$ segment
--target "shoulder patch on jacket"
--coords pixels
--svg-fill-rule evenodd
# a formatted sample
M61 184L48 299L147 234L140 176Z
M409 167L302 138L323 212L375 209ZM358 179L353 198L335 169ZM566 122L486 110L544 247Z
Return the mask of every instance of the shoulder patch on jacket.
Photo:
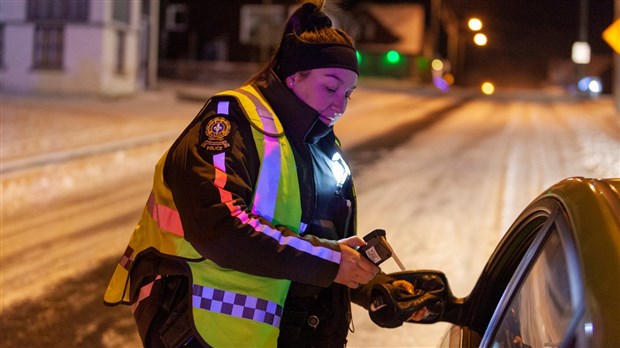
M201 125L199 143L200 148L210 153L219 153L230 149L237 126L236 124L231 122L226 115L216 114L204 120Z

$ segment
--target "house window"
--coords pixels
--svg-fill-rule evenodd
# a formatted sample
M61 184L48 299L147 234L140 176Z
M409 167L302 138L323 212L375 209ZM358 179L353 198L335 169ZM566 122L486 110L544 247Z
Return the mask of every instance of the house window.
M130 23L130 2L127 0L113 0L113 20L124 23Z
M126 33L120 29L117 33L117 51L115 68L115 72L120 75L125 73L125 59Z
M27 9L28 11L28 19L31 21L55 21L78 22L88 22L89 0L29 0Z
M33 66L34 69L42 69L57 70L62 68L63 62L64 38L64 26L66 23L83 22L87 22L89 13L89 4L90 0L27 0L27 17L29 21L35 23Z
M170 31L181 32L186 30L188 26L189 18L189 14L187 5L183 4L171 4L166 7L165 20L165 30Z
M35 29L34 52L34 69L52 69L54 70L62 68L64 42L64 27L61 25L50 25L38 24Z

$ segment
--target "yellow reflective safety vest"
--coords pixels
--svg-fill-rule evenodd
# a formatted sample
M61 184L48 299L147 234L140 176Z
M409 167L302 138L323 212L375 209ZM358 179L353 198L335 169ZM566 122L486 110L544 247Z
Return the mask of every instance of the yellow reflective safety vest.
M142 290L132 289L131 276L132 265L143 252L154 249L159 253L171 256L186 263L191 271L190 303L196 332L212 347L229 346L276 347L279 333L279 326L290 281L256 276L221 267L198 253L184 238L183 227L170 190L164 182L163 173L167 152L159 161L156 166L152 191L139 222L132 235L125 253L117 266L104 296L104 302L111 305L123 303L137 306L141 300L149 295ZM234 96L245 111L252 125L253 136L261 162L258 179L251 204L251 213L262 216L275 225L284 225L298 234L302 228L300 192L295 162L291 146L284 135L281 123L269 105L253 86L248 85L236 90L225 91L217 95ZM214 154L214 164L216 168L215 185L224 188L224 183L216 181L225 179L224 152L219 159ZM257 220L250 217L249 211L231 211L241 222L253 225ZM228 100L217 105L218 114L228 114ZM220 190L222 202L226 202L228 192Z

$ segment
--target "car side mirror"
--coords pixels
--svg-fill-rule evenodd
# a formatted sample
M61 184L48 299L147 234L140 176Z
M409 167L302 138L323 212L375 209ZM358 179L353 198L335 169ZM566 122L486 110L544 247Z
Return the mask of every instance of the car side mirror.
M428 302L426 306L427 312L423 318L408 322L413 323L432 324L440 321L455 322L461 311L463 306L464 299L454 297L450 287L446 276L443 272L435 270L413 270L391 273L388 276L400 280L404 280L410 283L414 286L414 290L421 290L425 293L432 295L433 300Z

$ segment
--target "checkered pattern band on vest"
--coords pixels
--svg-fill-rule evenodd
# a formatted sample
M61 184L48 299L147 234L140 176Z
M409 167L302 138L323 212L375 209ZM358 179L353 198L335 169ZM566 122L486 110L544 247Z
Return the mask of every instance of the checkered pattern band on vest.
M255 297L193 284L193 294L192 299L194 308L200 308L209 311L233 316L265 323L275 327L279 327L283 310L283 307L274 302Z
M129 245L126 249L119 262L120 265L128 271L130 271L131 270L132 262L131 256L133 255L134 251Z

